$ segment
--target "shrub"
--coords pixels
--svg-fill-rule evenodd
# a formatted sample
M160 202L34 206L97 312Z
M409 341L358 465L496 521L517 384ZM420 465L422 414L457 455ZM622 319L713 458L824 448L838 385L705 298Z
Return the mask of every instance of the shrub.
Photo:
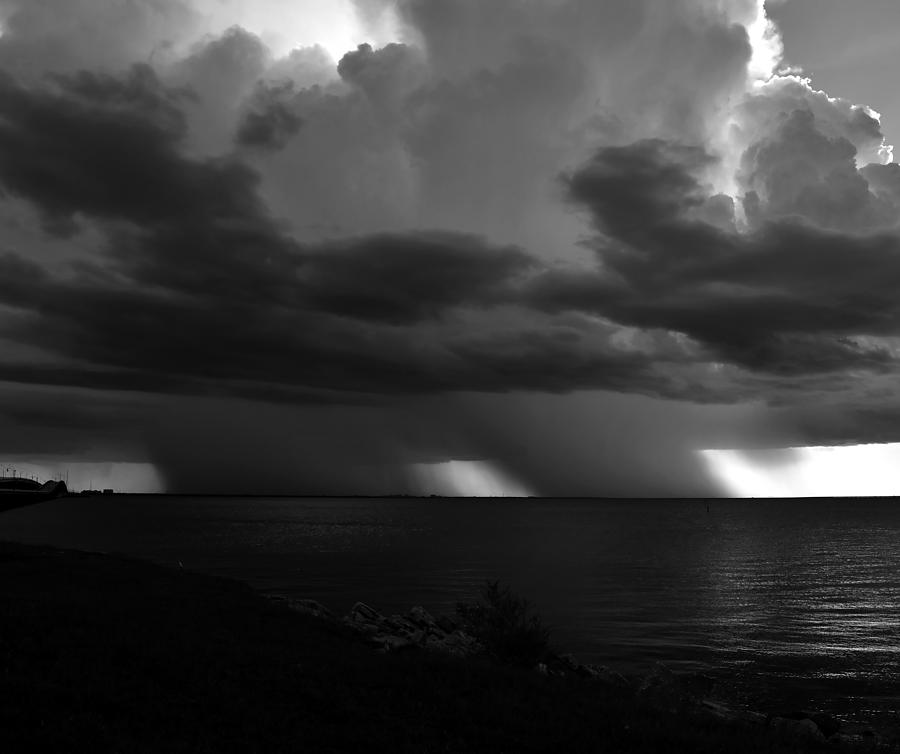
M549 644L550 632L543 624L530 602L512 592L509 587L500 585L500 581L488 581L481 589L479 601L467 603L458 603L457 612L464 623L467 631L482 642L487 652L501 662L532 667L552 654Z

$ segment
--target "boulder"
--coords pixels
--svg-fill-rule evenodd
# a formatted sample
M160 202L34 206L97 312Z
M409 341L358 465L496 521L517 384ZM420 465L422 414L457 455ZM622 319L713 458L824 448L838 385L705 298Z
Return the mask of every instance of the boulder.
M414 633L417 629L414 623L413 623L404 616L394 615L390 618L385 620L385 624L392 632L407 635Z
M769 718L764 714L757 712L745 710L739 710L734 712L734 718L740 722L752 725L760 725L765 726L768 722Z
M867 748L879 748L885 745L884 740L874 731L870 729L864 729L859 735L862 745Z
M824 741L825 737L815 722L807 718L799 720L783 717L773 717L770 722L770 726L776 730L779 734L787 738Z
M392 635L377 635L372 637L372 642L376 644L381 652L395 652L415 648L416 644L403 637Z
M811 714L810 719L815 723L826 738L833 736L839 732L841 728L841 720L823 712Z
M288 599L287 603L290 608L296 611L311 615L317 618L330 621L337 621L336 616L326 607L317 601L310 599Z
M450 634L462 627L461 622L453 618L443 615L436 618L436 624L439 629L445 633Z
M431 650L448 654L458 657L467 657L483 652L483 647L478 640L462 631L456 631L442 636L435 634L429 634L425 639L423 647Z
M680 711L688 707L695 705L699 702L686 686L681 678L665 665L661 663L657 663L652 672L643 678L638 689L638 696L653 705L671 711Z
M692 696L698 698L704 698L712 695L715 690L716 684L715 680L710 676L700 673L688 673L690 674L678 675L679 682L687 693Z
M835 745L844 747L848 749L854 749L859 750L865 748L872 748L872 743L871 739L866 739L859 735L844 733L837 733L828 738L828 742Z
M350 612L349 617L356 622L367 623L379 623L384 621L385 617L369 606L362 602L356 602Z
M409 621L410 621L420 628L425 629L433 629L438 628L434 617L423 608L419 606L415 606L408 612L407 617Z
M388 619L363 602L357 602L353 607L348 615L343 618L343 623L350 628L364 634L375 634L389 632L385 630Z
M829 738L839 732L841 728L841 724L840 720L826 713L822 712L793 711L788 713L783 713L777 716L783 718L797 721L810 720L819 728L825 738Z
M406 614L386 617L365 603L357 602L343 620L344 624L362 635L381 652L393 652L418 647L462 657L470 656L483 651L483 645L462 630L451 620L436 619L422 607L415 607ZM444 627L450 627L452 631L446 631Z
M599 665L585 664L587 665L580 665L578 669L579 673L605 684L624 688L630 686L629 681L621 674L605 666Z
M720 719L729 721L737 719L735 713L725 705L711 700L703 700L700 705L703 710Z

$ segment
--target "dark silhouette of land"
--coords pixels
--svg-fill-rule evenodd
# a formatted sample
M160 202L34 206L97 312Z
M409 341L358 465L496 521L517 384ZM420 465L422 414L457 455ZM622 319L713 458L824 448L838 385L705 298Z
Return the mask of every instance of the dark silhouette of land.
M69 494L64 481L49 480L43 483L27 477L6 477L0 477L0 512L46 501Z

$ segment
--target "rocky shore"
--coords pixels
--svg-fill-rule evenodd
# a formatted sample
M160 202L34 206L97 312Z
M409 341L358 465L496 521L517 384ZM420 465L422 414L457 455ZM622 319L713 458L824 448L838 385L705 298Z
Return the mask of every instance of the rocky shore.
M578 677L614 688L640 702L670 713L712 719L727 724L759 729L767 729L783 740L795 742L824 743L851 750L897 750L896 742L868 728L849 726L835 716L819 711L786 711L779 714L766 714L733 706L710 679L701 675L678 675L661 662L647 675L631 679L605 666L580 663L572 654L551 654L532 669L537 673L564 678ZM437 652L459 658L472 658L484 653L484 646L465 630L464 623L457 615L434 616L421 606L414 606L406 614L386 616L363 602L357 602L346 616L339 618L325 606L314 600L270 596L274 601L282 602L291 609L335 624L339 623L355 632L376 651L384 654L418 650Z

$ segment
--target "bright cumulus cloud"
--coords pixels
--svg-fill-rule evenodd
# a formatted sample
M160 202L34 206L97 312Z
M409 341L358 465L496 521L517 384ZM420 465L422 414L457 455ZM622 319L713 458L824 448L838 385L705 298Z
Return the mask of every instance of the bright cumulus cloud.
M730 450L705 450L700 453L712 475L720 484L725 495L736 497L789 497L900 496L900 443L845 446L806 447L767 451L763 460L752 451Z
M205 16L207 28L211 34L219 34L231 27L238 26L261 37L273 54L279 57L287 54L293 49L318 45L327 51L335 62L362 43L382 45L397 40L397 16L388 8L377 24L362 24L352 0L308 0L298 3L281 0L256 0L252 3L241 0L204 0L196 5Z

